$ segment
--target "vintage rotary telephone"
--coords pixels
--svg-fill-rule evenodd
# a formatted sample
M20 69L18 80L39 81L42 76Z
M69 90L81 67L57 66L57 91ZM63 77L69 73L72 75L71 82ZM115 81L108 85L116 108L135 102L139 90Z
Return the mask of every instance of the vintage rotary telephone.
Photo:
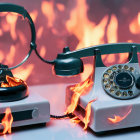
M93 78L94 84L91 90L86 93L80 97L78 102L77 107L73 113L84 122L84 118L85 112L88 106L91 105L91 110L90 121L88 125L92 130L96 132L100 132L112 130L132 127L136 126L140 126L139 115L139 111L140 105L139 101L140 89L140 70L138 60L137 52L140 52L140 44L132 43L116 43L114 44L108 44L91 47L78 50L71 52L68 47L64 48L63 53L59 54L54 62L54 68L56 75L67 76L74 75L79 73L83 71L83 64L81 59L82 57L95 56L95 72ZM102 63L101 55L107 54L126 53L127 51L129 54L129 62L124 64L117 64L107 67ZM71 103L72 98L76 94L71 90L71 86L66 89L66 104L68 107ZM74 85L75 88L78 85Z

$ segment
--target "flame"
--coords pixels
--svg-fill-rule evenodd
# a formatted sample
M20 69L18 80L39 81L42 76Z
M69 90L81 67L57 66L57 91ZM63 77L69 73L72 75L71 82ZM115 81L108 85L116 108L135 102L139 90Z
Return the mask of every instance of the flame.
M45 46L42 46L40 52L41 57L44 57L46 53L46 49Z
M114 118L109 117L108 120L110 123L115 124L120 122L126 118L131 112L132 110L132 106L131 106L126 114L123 116L114 115Z
M56 4L56 5L59 11L63 12L65 9L64 5L59 3Z
M16 29L15 31L16 27L16 22L18 17L16 13L8 13L6 17L7 23L9 24L10 28L10 33L13 40L16 40L17 38Z
M90 121L91 109L91 104L97 100L98 99L93 99L95 100L92 100L89 102L88 103L85 110L86 112L85 111L85 116L83 120L83 121L85 125L84 130L87 129L88 125Z
M55 4L51 1L42 1L41 6L42 13L45 15L48 20L48 27L53 27L54 22L55 18L55 14L53 9L54 5Z
M66 114L69 113L73 113L77 106L80 96L86 94L90 89L93 85L93 80L91 75L88 79L81 83L79 83L69 89L72 90L74 93L71 99L71 104L67 107Z
M1 82L3 83L1 83L1 87L12 87L17 86L22 84L26 85L26 83L22 80L18 78L14 77L9 77L11 76L6 75L6 80L8 83Z
M136 18L135 17L129 25L129 29L132 34L139 34L140 32L140 12L139 12Z
M107 35L108 43L116 43L118 40L117 32L118 30L118 22L117 17L113 14L111 17L111 19L107 29Z
M39 28L37 32L37 39L40 39L42 36L44 27L42 26L40 27Z
M70 19L66 22L66 27L68 31L72 34L73 34L78 38L79 42L79 43L76 48L77 49L78 49L90 46L104 43L104 42L103 38L105 33L104 30L107 24L108 18L108 16L106 16L102 19L98 25L97 25L93 22L89 21L87 14L88 8L86 2L86 0L81 0L79 1L77 0L77 5L73 10L70 15Z
M33 21L33 22L37 22L36 21L38 14L38 12L39 11L35 10L31 12L30 11L30 15Z
M10 65L13 64L16 50L16 48L13 44L12 46L11 44L10 51L7 55L6 59L6 63L7 65L10 64Z
M21 66L18 68L13 70L13 73L15 77L18 77L23 80L26 81L32 72L34 68L34 64L29 64L25 67Z
M81 122L81 121L77 116L72 118L71 117L70 122L77 124Z
M0 30L0 36L4 35L3 34L3 32L1 28Z
M10 108L6 108L5 115L3 119L2 120L1 124L4 128L3 132L0 133L1 134L11 133L11 129L13 120L13 117L11 113L11 109Z
M84 64L84 71L85 72L81 73L81 81L85 81L89 76L89 74L93 73L93 64Z
M23 32L19 31L18 32L19 38L23 46L24 44L25 46L26 39L27 41L26 37Z

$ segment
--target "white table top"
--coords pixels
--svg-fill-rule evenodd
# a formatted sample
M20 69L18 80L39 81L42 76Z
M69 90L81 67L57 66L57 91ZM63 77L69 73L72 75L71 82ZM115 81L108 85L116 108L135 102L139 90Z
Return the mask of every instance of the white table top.
M62 120L49 120L51 121L45 125L47 126L36 126L24 128L17 129L10 134L8 134L4 136L0 136L0 140L93 140L103 139L106 140L120 140L118 139L129 140L129 139L138 140L140 137L140 135L139 128L132 128L132 129L115 132L116 133L109 132L105 135L98 136L92 131L88 129L89 130L85 131L83 129L83 124L76 124L71 123L69 119L66 119ZM51 114L58 115L62 115L65 110L65 91L66 85L62 84L55 84L53 85L46 85L34 86L30 87L30 92L33 93L33 92L38 93L42 96L46 98L50 102L51 106Z

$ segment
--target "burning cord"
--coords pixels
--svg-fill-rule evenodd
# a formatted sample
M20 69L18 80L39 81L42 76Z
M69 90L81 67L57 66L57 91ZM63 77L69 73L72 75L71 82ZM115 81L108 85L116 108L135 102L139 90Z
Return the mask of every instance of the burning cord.
M50 115L50 118L57 119L69 118L73 118L75 115L71 113L70 113L68 114L67 114L59 116L54 115Z

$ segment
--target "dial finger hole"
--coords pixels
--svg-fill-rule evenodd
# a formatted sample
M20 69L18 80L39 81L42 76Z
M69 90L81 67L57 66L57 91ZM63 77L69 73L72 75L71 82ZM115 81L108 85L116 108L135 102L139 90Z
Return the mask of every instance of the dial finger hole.
M122 94L123 96L127 96L127 92L125 90Z
M116 70L118 68L115 66L111 69Z
M128 91L128 94L131 96L133 96L133 91Z
M109 78L109 74L107 74L105 73L103 77L105 78Z
M105 87L107 89L109 89L111 87L110 84L106 84Z
M122 65L118 65L118 68L121 69L122 69Z
M112 87L110 90L110 93L114 93L115 91L114 87L113 89Z
M130 71L133 72L134 70L134 68L132 67L130 67Z
M126 70L129 68L126 64L124 67L125 71Z
M117 96L121 96L121 92L119 91L117 91L116 94Z

